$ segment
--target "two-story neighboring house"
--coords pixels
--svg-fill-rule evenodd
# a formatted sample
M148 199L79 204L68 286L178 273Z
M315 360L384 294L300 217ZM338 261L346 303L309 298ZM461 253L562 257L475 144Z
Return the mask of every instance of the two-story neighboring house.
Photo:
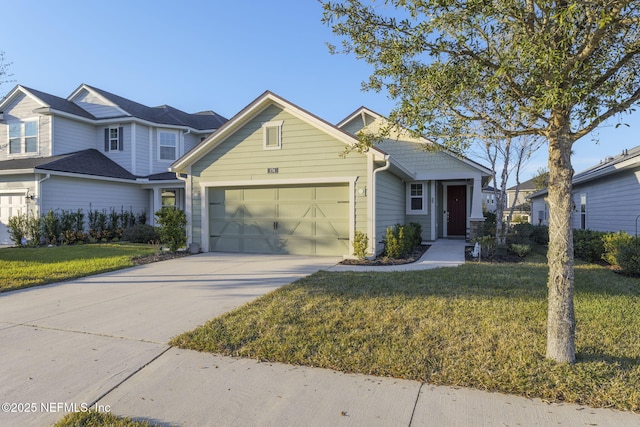
M507 202L505 208L505 218L509 214L509 210L513 204L515 198L515 205L512 217L512 221L516 220L522 222L527 222L531 223L531 207L527 197L536 191L536 187L533 178L524 182L520 183L519 187L517 186L512 186L506 190L507 196Z
M164 206L184 207L184 180L167 170L170 165L228 120L212 111L189 114L169 106L149 107L83 83L65 99L19 85L12 89L0 103L0 244L10 243L6 227L8 219L15 214L27 211L42 215L50 210L130 210L134 212L146 211L151 222L155 222L153 213Z

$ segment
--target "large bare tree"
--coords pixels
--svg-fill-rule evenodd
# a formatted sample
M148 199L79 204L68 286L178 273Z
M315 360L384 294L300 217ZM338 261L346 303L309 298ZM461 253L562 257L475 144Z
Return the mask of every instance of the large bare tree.
M341 51L351 52L374 67L363 87L378 91L385 89L398 102L390 117L396 123L432 137L445 146L460 146L479 124L504 138L534 135L544 137L548 143L550 227L548 292L547 357L560 362L575 363L574 268L571 215L572 145L608 119L632 107L640 98L640 2L627 0L391 0L379 1L350 0L338 2L323 1L325 21L343 41Z

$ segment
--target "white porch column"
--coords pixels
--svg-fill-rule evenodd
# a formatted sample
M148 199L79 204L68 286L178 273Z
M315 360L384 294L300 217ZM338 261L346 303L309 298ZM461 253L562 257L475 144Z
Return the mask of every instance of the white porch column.
M156 221L155 212L159 210L162 205L162 201L161 196L162 192L160 188L154 186L153 190L152 203L152 207L151 212L149 216L150 222L150 224L154 226L156 225Z
M478 177L474 177L473 192L472 201L472 206L469 221L484 221L484 218L482 210L482 181L481 176L476 176Z

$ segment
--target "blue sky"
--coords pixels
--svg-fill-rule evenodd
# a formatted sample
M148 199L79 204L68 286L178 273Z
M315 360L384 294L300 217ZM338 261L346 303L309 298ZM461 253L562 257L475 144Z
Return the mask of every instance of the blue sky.
M168 104L188 112L213 110L229 118L266 90L270 90L332 123L336 123L360 106L364 105L386 116L394 105L384 93L362 92L359 87L373 69L351 56L329 54L326 43L336 41L328 27L321 23L322 6L314 0L239 1L235 2L183 0L179 1L113 0L100 2L72 0L49 1L21 0L3 4L3 34L8 35L0 43L0 51L4 51L14 82L0 86L0 96L19 84L65 98L83 82L150 106ZM640 113L623 117L630 127L622 126L615 130L615 121L577 142L574 149L573 165L577 172L597 163L606 156L619 154L623 149L640 145ZM542 147L528 164L521 180L526 180L540 167L546 165L546 147Z

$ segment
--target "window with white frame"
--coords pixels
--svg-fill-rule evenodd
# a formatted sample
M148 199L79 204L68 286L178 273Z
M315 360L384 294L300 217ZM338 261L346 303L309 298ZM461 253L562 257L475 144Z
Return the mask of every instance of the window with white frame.
M426 194L424 184L422 183L409 183L407 189L408 194L407 195L408 204L407 209L407 214L422 214L426 213L426 207L425 198Z
M12 154L38 153L38 120L30 120L28 121L9 123L9 153Z
M104 138L104 152L117 151L124 151L123 136L123 127L110 127L105 129Z
M159 131L159 160L174 161L177 157L177 133L170 131Z
M587 212L587 195L585 194L581 194L580 197L580 228L584 230L587 228L586 220Z
M263 123L262 127L263 131L263 149L281 149L282 143L282 129L283 121L272 121Z

